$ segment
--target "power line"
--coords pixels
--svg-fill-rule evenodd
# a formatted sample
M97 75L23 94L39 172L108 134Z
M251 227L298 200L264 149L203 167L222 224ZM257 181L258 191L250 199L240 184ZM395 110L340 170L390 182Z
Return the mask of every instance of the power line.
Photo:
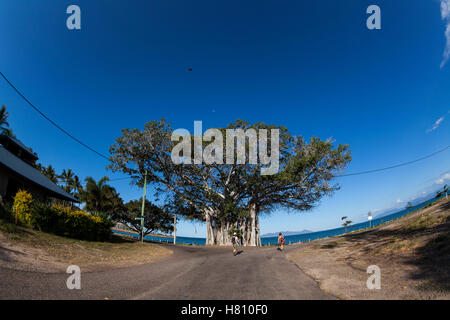
M44 118L48 121L54 126L66 135L84 147L95 153L101 157L105 159L109 160L109 157L97 151L91 147L81 141L57 124L36 107L11 83L4 74L0 71L0 74L9 85L14 89L17 94L35 110Z
M336 177L340 177L353 176L366 174L378 172L404 166L418 162L427 159L443 152L450 148L450 144L444 148L428 155L411 161L405 162L395 165L387 167L376 169L358 172L346 174L338 175L334 176ZM125 178L121 178L109 180L112 181L130 179L135 178L133 177L127 177ZM448 172L450 172L450 171L448 171L444 173L444 174Z
M410 161L387 167L376 169L364 171L353 173L338 175L335 177L340 177L353 176L366 174L378 172L395 168L404 166L427 159L445 151L450 148L450 144L444 148L440 150L423 157Z
M48 117L35 106L14 86L0 70L0 74L9 85L13 88L16 93L44 118L61 131L73 140L103 158L109 160L109 157L97 151L91 147L87 145L75 137L67 131L61 127ZM450 144L444 148L440 150L426 156L410 161L387 167L376 169L347 174L337 175L334 177L343 177L361 175L373 173L387 170L408 165L417 162L421 161L436 155L445 151L450 148ZM128 179L132 179L132 177L125 178L121 178L109 180L111 181L115 181Z

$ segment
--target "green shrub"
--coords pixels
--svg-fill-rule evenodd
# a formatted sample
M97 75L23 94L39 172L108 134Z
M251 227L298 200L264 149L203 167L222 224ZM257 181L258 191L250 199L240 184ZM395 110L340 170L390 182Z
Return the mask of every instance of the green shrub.
M69 237L85 240L100 241L108 239L110 235L110 230L113 224L109 219L94 215L89 215L88 213L78 209L73 209L66 207L56 205L50 206L43 204L38 204L34 206L32 215L33 225L43 231Z
M42 231L56 234L61 235L65 235L64 217L62 217L59 211L55 207L45 204L41 203L37 203L33 206L32 219L32 225Z
M4 207L0 205L0 217L10 221L14 220L12 216L14 215L19 223L32 226L42 231L55 234L84 240L101 241L109 238L113 224L107 215L100 213L90 214L77 208L75 209L58 205L50 205L34 202L31 195L27 191L19 190L14 198L13 211L13 215Z

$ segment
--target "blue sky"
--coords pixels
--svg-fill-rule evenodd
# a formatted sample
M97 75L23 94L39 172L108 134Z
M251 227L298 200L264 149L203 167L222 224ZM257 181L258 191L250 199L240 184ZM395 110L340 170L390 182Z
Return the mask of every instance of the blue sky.
M448 1L364 1L360 0L288 1L130 1L42 1L17 0L0 2L0 69L29 99L58 124L100 152L105 153L123 128L142 128L147 121L164 117L176 128L188 128L192 133L194 120L202 120L204 129L222 126L237 119L285 125L291 132L307 137L333 138L338 142L351 145L353 160L345 172L349 173L383 167L422 157L448 145L450 136L450 63L445 64L446 36L450 38ZM320 230L338 226L343 215L362 222L368 212L403 205L406 201L449 180L450 150L431 158L405 167L373 174L340 178L341 189L332 198L324 198L313 211L298 213L281 211L261 218L263 233L285 230ZM82 178L92 176L97 179L107 175L114 179L123 176L104 170L108 162L65 137L22 101L4 81L0 81L0 104L6 104L10 115L10 124L18 138L36 151L44 165L51 164L59 171L70 167ZM382 30L366 29L366 7L375 3L381 8ZM66 27L66 8L73 3L81 7L81 30L69 31ZM124 200L139 198L141 190L124 181L113 181ZM182 221L178 229L181 236L204 236L204 227Z

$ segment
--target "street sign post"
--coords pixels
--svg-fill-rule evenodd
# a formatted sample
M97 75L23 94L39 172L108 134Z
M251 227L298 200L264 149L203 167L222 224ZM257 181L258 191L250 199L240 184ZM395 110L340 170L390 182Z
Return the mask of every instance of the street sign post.
M145 171L144 182L144 186L142 202L141 217L139 220L141 220L141 241L143 244L144 240L144 213L146 194L146 190L147 174L147 170Z
M176 244L176 223L177 221L176 214L174 214L174 244Z

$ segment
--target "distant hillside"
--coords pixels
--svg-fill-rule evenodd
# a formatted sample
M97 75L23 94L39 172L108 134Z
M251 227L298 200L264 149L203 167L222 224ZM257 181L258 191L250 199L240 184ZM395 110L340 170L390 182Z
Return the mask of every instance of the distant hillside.
M280 232L284 235L282 236L289 236L294 235L305 234L313 232L314 231L307 230L303 230L301 231L282 231ZM275 232L277 233L271 233L265 234L261 236L262 238L269 237L274 237L278 236L279 232Z
M410 201L412 206L415 206L431 199L435 198L436 194L436 193L440 188L432 192L423 196L417 198L411 201ZM400 211L406 208L406 203L402 203L402 206L398 206L394 208L391 208L387 210L381 212L375 215L374 218L380 218Z

